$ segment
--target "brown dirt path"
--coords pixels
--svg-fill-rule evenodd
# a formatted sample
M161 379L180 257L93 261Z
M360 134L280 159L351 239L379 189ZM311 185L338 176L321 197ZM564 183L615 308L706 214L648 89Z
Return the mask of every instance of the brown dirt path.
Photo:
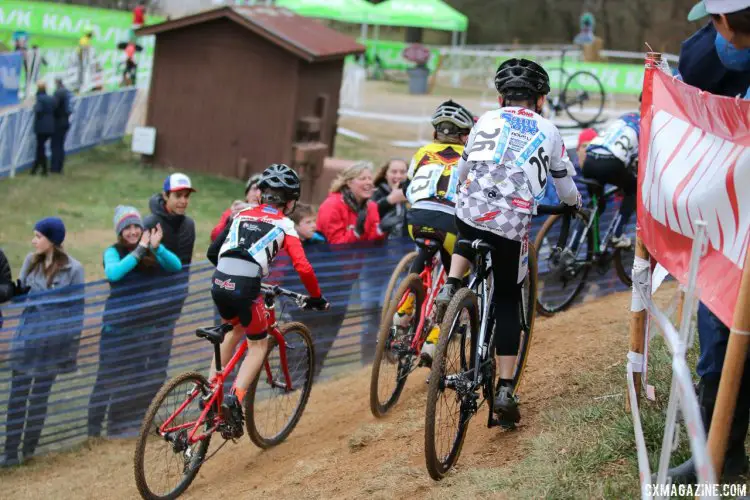
M259 451L245 437L237 444L229 444L212 460L205 465L183 498L197 499L212 495L243 498L401 498L417 494L422 497L441 498L466 493L465 485L476 468L501 467L519 460L530 439L541 431L539 414L548 398L576 392L576 386L570 383L576 373L605 367L624 359L627 349L628 293L610 296L548 319L539 319L521 392L523 420L516 431L506 432L486 428L486 406L471 423L457 470L440 483L433 482L426 473L423 457L425 381L427 370L419 370L412 375L398 404L388 417L378 421L370 414L368 401L370 370L363 369L334 381L314 386L308 407L298 427L286 442L272 450ZM137 498L132 469L133 441L95 443L72 452L37 459L18 469L0 472L3 494L18 500L30 499ZM486 497L490 492L480 488L476 493Z

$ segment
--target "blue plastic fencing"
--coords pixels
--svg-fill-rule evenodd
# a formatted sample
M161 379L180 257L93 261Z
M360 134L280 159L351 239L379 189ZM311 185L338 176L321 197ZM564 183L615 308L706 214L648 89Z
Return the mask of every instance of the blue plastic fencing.
M124 437L135 435L151 399L164 381L185 370L207 371L212 355L212 346L194 335L196 327L216 324L217 319L209 291L212 265L202 261L183 273L135 283L111 295L107 281L90 282L79 288L55 291L3 306L4 325L0 331L0 437L5 449L26 448L27 455L68 447L93 435ZM327 312L303 312L283 299L277 310L283 319L305 322L315 338L317 381L368 364L372 360L385 287L396 263L415 246L408 240L394 240L379 246L312 247L307 253L318 275L323 292L333 305ZM592 272L581 300L625 289L611 270L603 275ZM267 281L304 293L297 276L287 260L281 257ZM544 221L534 220L535 232ZM611 206L604 218L611 219Z
M67 153L72 153L120 139L125 135L127 125L136 95L136 89L126 89L117 91L97 93L73 98L72 103L71 127L66 138L65 149ZM34 118L33 108L22 108L0 115L0 177L9 176L11 172L26 169L33 164L35 154L36 140L33 132Z

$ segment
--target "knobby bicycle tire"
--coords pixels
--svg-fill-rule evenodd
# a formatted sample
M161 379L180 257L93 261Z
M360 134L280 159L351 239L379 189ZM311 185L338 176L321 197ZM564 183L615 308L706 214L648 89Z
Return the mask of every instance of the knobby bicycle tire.
M441 480L454 465L458 461L467 431L468 423L472 415L461 409L457 432L452 441L451 449L444 458L439 457L435 446L436 432L436 409L441 393L441 385L445 376L445 359L448 348L454 334L453 327L460 313L465 309L469 310L471 342L476 341L479 323L477 298L473 291L463 287L453 297L447 309L441 326L440 337L431 371L426 405L425 428L425 453L426 465L429 475L435 480ZM470 361L464 359L461 364L463 369L469 366ZM460 349L464 354L466 350Z
M144 467L144 459L145 449L148 438L152 436L151 427L156 416L164 401L172 390L189 380L207 389L210 385L204 376L196 372L186 372L170 380L163 385L150 404L143 422L137 439L134 457L134 472L137 489L143 498L149 500L171 500L180 496L192 483L200 468L210 443L211 435L201 441L195 459L196 463L183 474L182 479L173 490L165 495L160 495L153 493L147 483Z
M523 310L523 303L521 306L522 335L520 341L519 348L518 359L513 379L513 394L515 395L521 382L533 337L533 332L536 314L537 292L537 272L536 251L534 245L530 243L528 253L528 269L527 274L528 290L527 309Z
M307 377L302 387L302 394L295 410L283 428L273 436L267 437L262 435L255 420L256 404L255 399L260 378L266 376L265 365L261 365L261 370L250 386L245 398L245 423L249 438L257 446L263 449L267 449L277 445L284 441L294 429L298 423L303 413L309 398L313 381L313 373L315 358L313 342L310 332L304 324L297 322L292 322L282 325L279 329L284 338L291 332L299 333L304 342L307 352ZM275 337L269 336L269 345L266 360L278 345ZM287 350L287 366L289 357L290 350Z
M381 324L386 321L386 317L390 304L392 295L396 289L398 284L398 277L408 271L418 254L416 250L405 255L399 262L394 269L389 280L385 295L384 297L383 308L381 312Z
M562 91L562 100L567 115L582 127L587 127L597 122L603 111L606 99L606 94L602 83L596 75L588 71L576 71L568 78ZM571 105L568 101L567 95L570 86L576 77L583 75L587 78L592 79L596 82L597 90L588 93L600 96L600 101L595 114L590 120L581 120L575 117L570 110Z
M551 316L556 313L565 310L578 296L586 284L588 275L594 255L594 238L593 231L589 230L586 236L586 265L582 270L581 281L576 286L571 295L560 303L555 305L550 305L543 302L538 292L538 273L536 282L537 290L537 311L546 316ZM537 252L543 247L544 239L554 224L561 219L562 215L552 215L547 218L535 239L534 246ZM588 214L582 211L577 213L576 217L580 219L584 224L588 224ZM557 234L551 239L557 242ZM576 223L574 219L571 223ZM534 256L538 258L538 253Z
M419 275L411 273L402 281L388 307L386 315L381 323L371 375L370 392L370 406L372 414L378 418L383 417L398 400L406 382L407 376L400 377L398 373L395 388L386 401L381 403L379 395L379 390L381 365L386 358L386 351L389 345L392 323L401 299L408 291L415 292L415 310L412 325L419 324L423 302L425 298L425 292L423 283ZM417 333L414 326L409 342L413 341L413 335Z

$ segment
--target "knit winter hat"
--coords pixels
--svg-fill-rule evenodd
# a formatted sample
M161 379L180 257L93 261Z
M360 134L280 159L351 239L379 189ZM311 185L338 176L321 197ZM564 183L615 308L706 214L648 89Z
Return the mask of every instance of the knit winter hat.
M66 230L63 221L56 217L49 217L40 220L34 225L34 230L40 233L48 239L54 246L61 246L65 238Z
M115 210L114 221L115 232L119 237L124 229L131 225L136 225L143 229L143 224L141 216L137 209L131 206L118 205Z

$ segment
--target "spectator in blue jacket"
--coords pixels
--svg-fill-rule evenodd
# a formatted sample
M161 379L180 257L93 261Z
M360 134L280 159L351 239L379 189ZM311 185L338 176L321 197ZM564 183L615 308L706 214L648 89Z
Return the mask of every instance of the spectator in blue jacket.
M9 364L12 371L10 395L7 407L6 438L3 465L13 465L19 463L18 448L23 440L23 458L27 459L33 455L39 443L47 412L47 405L53 383L58 375L76 371L78 350L83 321L84 300L83 295L84 273L82 265L63 250L62 245L65 238L65 226L59 218L51 217L36 222L32 244L36 249L25 258L20 274L21 286L29 291L19 325L12 339Z
M37 92L36 103L34 107L34 131L36 138L36 154L34 164L30 172L34 176L40 167L43 175L47 176L48 167L46 153L45 149L47 141L49 141L55 132L55 114L56 102L54 97L48 95L46 89L46 84L41 80L37 85Z
M51 172L61 174L64 166L65 154L64 145L67 133L70 127L70 122L69 118L72 113L71 102L71 94L65 86L61 78L56 78L56 88L54 96L55 100L55 107L54 116L55 120L54 133L51 138Z
M155 298L154 292L161 293L153 280L157 270L175 274L183 268L179 258L161 243L163 234L160 223L150 230L145 230L140 213L132 206L119 206L115 209L114 224L117 242L105 250L103 260L105 274L110 285L110 294L105 304L99 350L99 362L96 381L89 402L88 435L94 437L100 436L105 415L109 409L107 431L110 437L124 435L138 429L147 407L145 398L138 396L143 390L138 381L146 382L149 377L144 375L148 358L143 353L151 348L143 339L159 318L154 316L154 309L149 302Z

